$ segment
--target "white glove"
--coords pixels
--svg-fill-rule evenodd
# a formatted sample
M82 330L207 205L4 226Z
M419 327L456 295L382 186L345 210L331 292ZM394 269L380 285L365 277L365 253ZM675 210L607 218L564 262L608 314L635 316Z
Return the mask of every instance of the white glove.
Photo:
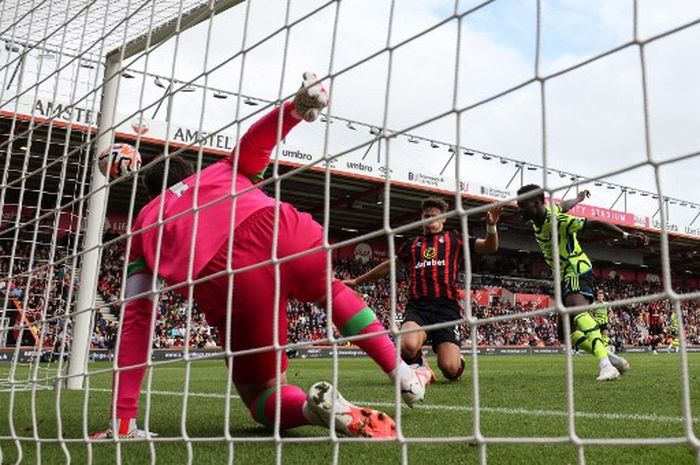
M328 95L324 87L318 81L318 77L313 73L308 71L303 73L303 82L301 87L296 94L294 98L294 111L297 117L308 122L314 122L319 115L321 110L328 105Z

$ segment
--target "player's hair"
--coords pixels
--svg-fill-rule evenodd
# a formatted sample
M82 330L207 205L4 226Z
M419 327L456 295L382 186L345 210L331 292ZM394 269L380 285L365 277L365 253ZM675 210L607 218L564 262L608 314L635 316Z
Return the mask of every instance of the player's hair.
M529 197L533 199L539 200L544 203L544 193L539 185L533 184L529 184L523 186L516 191L518 196L534 191L541 190L538 196Z
M448 203L441 198L437 197L430 197L424 199L421 204L421 211L424 211L429 208L435 208L439 209L441 213L447 212L448 207Z
M146 169L142 176L143 183L151 197L155 197L161 194L163 187L163 180L165 173L166 162L164 158ZM181 156L175 156L170 158L167 176L166 189L194 174L194 168L192 164Z

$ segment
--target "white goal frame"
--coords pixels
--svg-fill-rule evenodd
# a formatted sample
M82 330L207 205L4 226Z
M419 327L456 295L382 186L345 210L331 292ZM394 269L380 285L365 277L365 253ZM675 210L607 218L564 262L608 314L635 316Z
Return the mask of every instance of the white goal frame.
M80 276L80 286L77 297L73 333L73 342L66 385L67 389L82 389L87 368L91 330L91 324L94 318L96 288L99 271L101 238L106 210L107 190L107 178L98 170L97 157L93 157L91 189L84 242L84 252ZM125 60L139 53L150 49L165 41L174 35L192 27L212 16L236 5L244 0L213 0L194 7L190 11L180 14L173 18L165 18L162 23L132 39L122 47L118 47L108 52L104 62L103 92L99 110L101 117L99 125L95 153L100 153L114 142L116 104L118 95L119 81Z

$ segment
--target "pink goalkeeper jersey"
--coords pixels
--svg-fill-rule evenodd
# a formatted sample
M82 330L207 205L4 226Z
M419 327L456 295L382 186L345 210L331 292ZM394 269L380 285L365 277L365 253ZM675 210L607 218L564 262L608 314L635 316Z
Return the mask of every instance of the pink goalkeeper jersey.
M232 224L232 206L233 200L230 196L233 174L233 153L229 159L219 162L201 171L199 177L198 203L200 207L196 231L193 211L196 174L175 185L146 205L138 215L133 230L138 233L133 236L129 273L136 272L145 265L148 269L153 270L170 285L187 280L191 246L194 240L192 277L196 278L201 271L227 241ZM252 178L260 177L269 163L270 155L277 141L280 106L253 124L240 140L238 171L235 182L235 193L247 189L253 185ZM237 197L234 228L256 211L265 207L274 206L275 200L258 188L254 188ZM159 227L153 227L140 233L144 228L157 223L161 199L165 195L163 220L181 214L178 218L164 224L158 269L155 268ZM300 120L292 115L293 105L291 101L283 104L282 139ZM213 205L205 206L216 201Z

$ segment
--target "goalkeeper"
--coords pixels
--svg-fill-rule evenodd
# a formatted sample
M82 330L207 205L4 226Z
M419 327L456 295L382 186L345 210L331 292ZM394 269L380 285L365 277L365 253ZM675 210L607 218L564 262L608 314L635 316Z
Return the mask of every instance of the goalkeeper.
M239 142L230 159L215 164L194 175L192 166L182 158L171 158L169 162L156 164L144 173L144 182L153 200L142 209L135 223L127 272L126 295L132 298L126 306L118 348L118 368L113 381L116 399L115 425L120 437L146 437L150 434L136 428L138 400L153 328L153 277L155 273L169 284L185 283L194 278L213 277L193 286L193 298L204 312L208 322L217 328L222 346L229 339L229 352L263 348L267 349L226 358L227 363L233 363L232 377L237 390L255 421L271 428L274 424L277 390L280 397L279 426L284 429L310 424L328 427L333 420L338 435L386 438L396 436L393 420L381 412L359 408L342 399L328 382L315 383L307 394L297 386L286 384L287 356L281 352L281 366L277 368L274 335L275 311L278 316L278 345L287 344L287 299L323 303L326 297L326 285L331 284L332 322L344 336L366 335L385 331L365 302L339 280L332 279L322 247L324 234L321 226L308 215L285 203L279 204L279 216L275 215L275 200L253 185L262 178L274 146L302 120L313 122L328 102L328 95L312 73L305 73L303 84L294 99L273 110L252 125ZM414 369L399 360L389 335L376 335L353 341L366 352L392 380L398 380L404 400L410 405L422 399L432 374L428 369ZM276 258L282 259L277 275L273 265L254 266L272 259L276 243ZM93 438L109 438L114 434L110 430L95 434ZM189 286L183 286L176 290L187 297ZM158 218L163 203L163 220L172 219L162 225ZM233 294L230 312L227 304L229 292ZM335 399L335 417L331 418L331 406ZM228 243L231 227L234 231L232 244ZM277 384L277 369L281 371L281 384ZM316 248L320 250L296 257L301 253ZM196 222L193 207L199 208ZM225 272L234 269L233 276Z

